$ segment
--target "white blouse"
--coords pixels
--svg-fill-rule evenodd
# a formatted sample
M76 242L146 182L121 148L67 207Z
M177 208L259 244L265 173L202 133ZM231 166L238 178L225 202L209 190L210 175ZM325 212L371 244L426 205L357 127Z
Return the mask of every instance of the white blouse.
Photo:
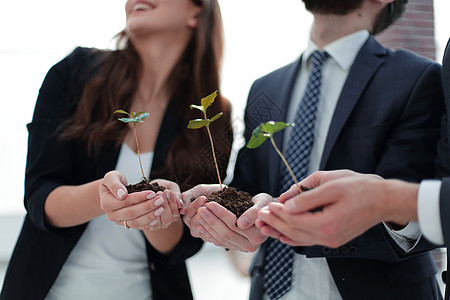
M139 230L127 229L108 220L104 214L89 222L86 229L78 242L68 257L46 299L51 300L57 299L61 300L98 299L143 299L147 300L152 299L152 295L146 248L145 237ZM137 154L124 143L121 148L116 168L125 175L129 183L139 182L142 178ZM141 153L141 157L145 174L149 174L153 158L153 152Z

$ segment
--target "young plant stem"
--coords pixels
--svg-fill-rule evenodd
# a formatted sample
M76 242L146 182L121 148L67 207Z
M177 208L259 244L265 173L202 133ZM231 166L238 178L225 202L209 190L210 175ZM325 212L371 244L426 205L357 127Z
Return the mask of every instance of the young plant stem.
M140 167L144 181L148 181L144 173L144 172L140 156L140 149L137 136L136 128L136 124L133 124L133 128L136 142L138 158L139 160Z
M211 145L212 151L213 156L216 170L220 186L220 187L223 192L223 188L221 180L220 175L216 158L214 146L212 136L209 127L209 125L206 126L206 127L209 137Z
M275 150L281 158L284 163L288 169L289 172L294 181L299 193L303 192L302 191L294 174L288 163L283 155L276 145L272 135L269 136L269 137L273 146Z

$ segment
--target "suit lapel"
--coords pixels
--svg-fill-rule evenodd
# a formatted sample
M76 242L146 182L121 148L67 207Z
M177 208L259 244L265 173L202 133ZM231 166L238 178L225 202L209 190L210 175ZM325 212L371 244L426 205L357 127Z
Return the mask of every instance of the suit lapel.
M280 106L282 110L282 120L286 121L288 111L294 85L301 65L302 55L298 60L290 65L285 72L285 76L282 76L282 80L273 83L275 91L279 91L278 97ZM270 170L274 170L274 172L270 172L269 177L270 191L272 192L272 196L277 197L280 187L281 175L280 171L283 166L281 166L282 162L279 156L273 148L272 145L268 145L270 148L268 161ZM274 140L277 146L283 151L282 147L284 139L283 131L278 133L274 135ZM276 122L281 120L272 120Z
M331 153L331 151L337 139L352 111L372 77L377 70L384 61L384 57L386 54L386 49L379 44L371 35L359 52L352 66L339 98L330 126L320 165L320 169L324 169Z

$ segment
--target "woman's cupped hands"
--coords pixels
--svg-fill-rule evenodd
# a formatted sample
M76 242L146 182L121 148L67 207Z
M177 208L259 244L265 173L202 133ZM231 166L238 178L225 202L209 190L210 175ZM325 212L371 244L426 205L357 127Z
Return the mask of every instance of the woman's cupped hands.
M132 228L138 230L155 230L164 229L180 219L180 210L182 207L181 195L179 186L174 182L162 179L156 179L151 181L151 183L156 182L167 189L163 191L154 192L149 190L128 194L126 187L128 181L123 174L118 171L110 171L103 177L99 190L101 208L104 212L109 220L127 228Z

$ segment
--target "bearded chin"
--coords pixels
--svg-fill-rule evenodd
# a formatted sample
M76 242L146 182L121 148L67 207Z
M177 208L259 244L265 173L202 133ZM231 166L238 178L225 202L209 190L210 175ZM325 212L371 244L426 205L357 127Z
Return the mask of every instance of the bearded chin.
M344 15L355 10L356 9L360 8L364 0L302 0L304 3L307 10L313 13L325 14L329 14Z

